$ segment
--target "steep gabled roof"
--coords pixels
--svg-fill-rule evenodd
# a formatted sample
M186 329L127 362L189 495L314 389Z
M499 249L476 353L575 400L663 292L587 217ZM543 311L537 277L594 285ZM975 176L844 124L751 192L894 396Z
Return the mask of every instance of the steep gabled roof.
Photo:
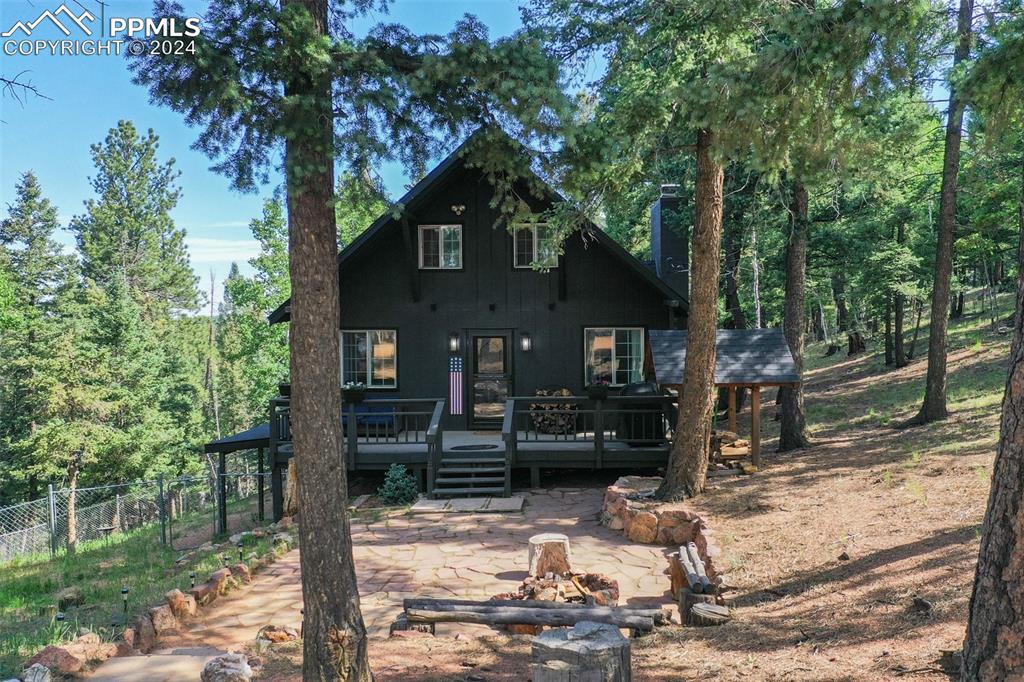
M482 134L483 129L479 129L409 190L397 202L404 212L411 212L433 195L434 190L442 186L445 179L465 166L465 150L477 136ZM676 291L596 225L589 223L585 233L610 252L612 256L661 293L669 301L676 301L685 310L688 305L685 296ZM370 226L339 253L338 260L339 268L367 245L372 242L381 231L395 220L391 210L376 219ZM271 324L290 320L290 298L267 316ZM562 202L565 198L534 174L533 179L543 186L547 194L546 198L553 202Z

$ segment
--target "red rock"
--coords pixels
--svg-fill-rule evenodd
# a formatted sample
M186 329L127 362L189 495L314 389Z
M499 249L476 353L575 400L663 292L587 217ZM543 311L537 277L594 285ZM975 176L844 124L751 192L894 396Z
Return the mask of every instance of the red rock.
M257 635L257 640L262 639L266 640L272 643L279 643L297 640L299 636L298 632L293 628L289 626L283 626L267 625L260 629Z
M232 576L237 578L242 582L247 583L251 583L252 579L250 570L244 563L239 563L234 565L230 568Z
M122 639L114 643L115 651L112 657L122 657L132 655L134 652L134 647L126 640Z
M230 569L226 568L223 568L210 575L208 582L209 583L215 586L216 595L223 595L230 589L232 573Z
M158 637L169 631L177 631L179 626L178 622L170 607L167 604L155 607L149 609L150 618L154 629Z
M639 511L628 518L625 527L625 533L627 538L633 542L642 543L652 543L656 541L657 537L657 518L653 513L645 511Z
M177 588L166 593L165 598L169 607L175 618L180 620L197 615L197 602L194 596L184 594Z
M204 606L215 600L218 595L218 588L214 583L209 582L198 585L191 589L189 594L193 597L198 606Z
M138 618L135 625L135 629L134 645L141 653L148 653L154 648L157 638L156 630L148 612Z
M71 653L65 648L51 645L46 647L28 660L25 667L30 667L35 664L39 664L57 673L64 675L72 674L81 670L85 661Z
M122 634L122 641L126 642L130 648L134 649L135 645L136 637L136 630L132 627L126 627Z

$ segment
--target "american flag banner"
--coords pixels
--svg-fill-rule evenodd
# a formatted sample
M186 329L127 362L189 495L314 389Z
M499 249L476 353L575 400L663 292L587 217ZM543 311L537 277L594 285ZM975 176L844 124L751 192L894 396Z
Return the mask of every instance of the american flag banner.
M458 356L450 356L449 389L449 398L450 414L455 415L462 415L464 410L463 403L463 387L464 383L463 378L463 359Z

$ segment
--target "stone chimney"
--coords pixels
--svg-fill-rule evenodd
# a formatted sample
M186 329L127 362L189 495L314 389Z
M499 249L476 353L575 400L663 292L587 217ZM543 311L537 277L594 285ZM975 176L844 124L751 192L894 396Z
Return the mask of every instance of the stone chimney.
M688 230L683 223L680 211L681 202L678 184L662 184L660 198L651 205L651 232L652 255L656 272L659 277L688 301L689 295L689 265Z

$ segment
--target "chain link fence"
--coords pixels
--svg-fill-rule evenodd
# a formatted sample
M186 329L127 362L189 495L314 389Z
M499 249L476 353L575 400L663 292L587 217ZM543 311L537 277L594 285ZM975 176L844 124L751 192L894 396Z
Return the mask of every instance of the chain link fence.
M69 545L112 541L128 533L151 533L155 542L166 544L177 550L188 550L214 540L220 535L249 529L262 523L270 506L269 474L259 472L251 456L240 454L227 460L224 471L216 475L170 478L94 487L58 489L50 486L46 497L0 509L0 564L24 557L54 555L67 550Z

